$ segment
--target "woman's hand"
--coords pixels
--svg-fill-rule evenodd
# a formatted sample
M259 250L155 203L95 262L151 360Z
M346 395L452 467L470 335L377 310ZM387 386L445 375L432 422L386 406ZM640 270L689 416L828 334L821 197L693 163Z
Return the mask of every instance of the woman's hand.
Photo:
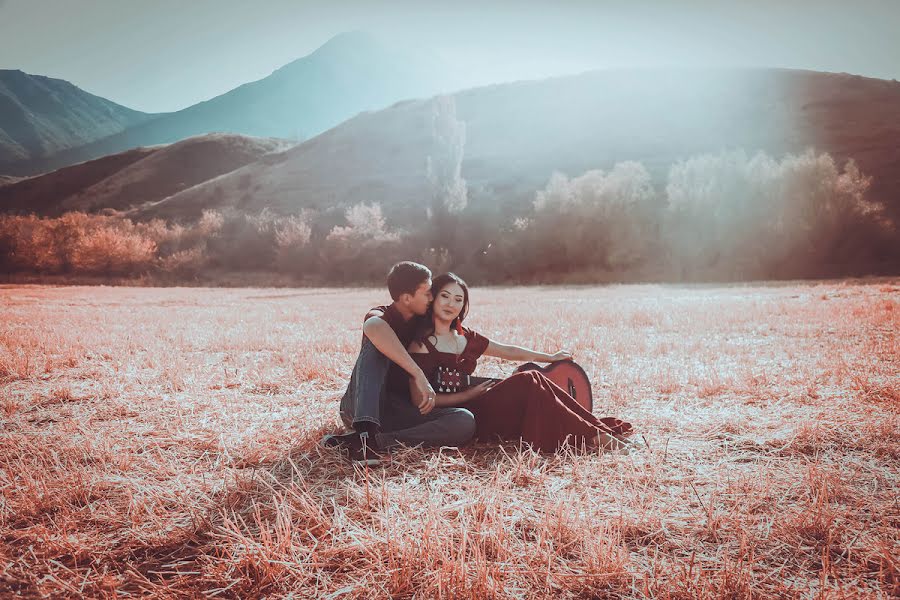
M472 400L481 396L487 391L496 385L498 382L494 380L488 380L472 387L466 390L467 397L466 401Z
M573 356L571 352L566 350L561 350L550 356L549 362L553 362L565 360L572 360Z

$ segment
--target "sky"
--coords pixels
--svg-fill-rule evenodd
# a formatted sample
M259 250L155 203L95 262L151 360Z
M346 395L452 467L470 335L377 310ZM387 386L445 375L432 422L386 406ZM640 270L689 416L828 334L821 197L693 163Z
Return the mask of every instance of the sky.
M507 1L351 0L345 1L247 0L0 0L0 67L65 79L85 90L137 110L159 112L177 110L218 95L247 82L261 79L285 64L310 53L339 32L361 30L413 49L428 47L453 68L467 74L470 85L571 74L598 68L644 67L765 66L844 72L886 79L900 79L900 0L673 0Z

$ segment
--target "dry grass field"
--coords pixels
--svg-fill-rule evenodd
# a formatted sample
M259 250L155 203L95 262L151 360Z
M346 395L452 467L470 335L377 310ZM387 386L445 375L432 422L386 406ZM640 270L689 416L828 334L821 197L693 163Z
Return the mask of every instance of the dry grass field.
M337 405L360 342L361 319L366 309L387 299L382 290L178 289L25 286L0 288L0 597L46 597L389 598L885 598L900 595L900 281L723 286L639 286L474 289L470 325L494 338L548 350L569 347L594 382L595 412L629 420L649 446L626 455L536 454L515 444L434 450L403 449L386 466L365 470L316 445L321 435L338 428ZM482 374L509 373L514 365L492 360L478 366Z

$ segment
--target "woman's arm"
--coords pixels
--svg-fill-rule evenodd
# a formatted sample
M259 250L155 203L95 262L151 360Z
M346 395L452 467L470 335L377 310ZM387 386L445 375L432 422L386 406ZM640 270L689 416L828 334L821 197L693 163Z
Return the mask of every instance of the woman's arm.
M563 360L567 360L572 358L571 352L563 350L559 351L554 354L539 352L519 346L504 344L491 340L483 354L511 361L522 361L553 362Z
M460 392L452 393L437 393L435 400L435 407L447 407L458 406L474 399L480 396L498 382L490 380ZM414 382L411 378L410 380L410 393L415 404L418 392Z

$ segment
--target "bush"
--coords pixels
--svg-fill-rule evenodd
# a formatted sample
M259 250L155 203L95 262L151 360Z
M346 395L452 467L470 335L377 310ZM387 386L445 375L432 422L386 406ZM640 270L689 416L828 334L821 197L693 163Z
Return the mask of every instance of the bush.
M329 281L358 282L382 281L391 264L402 259L399 233L387 231L385 221L378 203L370 205L360 203L346 210L345 217L348 225L334 227L325 239L320 251L322 273Z
M51 232L47 222L32 215L26 216L11 215L0 218L0 262L6 272L58 270L58 263L52 244Z
M653 250L659 227L660 203L647 170L639 163L630 161L616 164L609 173L594 169L572 180L560 173L554 173L544 190L539 191L534 202L535 215L532 219L518 221L515 228L521 243L533 249L525 255L532 267L537 266L552 270L597 267L612 271L623 271L636 267L648 258Z
M274 270L276 241L275 236L277 217L266 209L256 215L251 215L229 208L222 213L222 223L217 233L208 240L207 245L211 265L229 271Z
M684 276L706 275L733 279L840 275L859 267L866 252L858 242L883 237L883 229L890 226L883 217L879 207L866 201L864 196L872 180L861 174L852 160L839 170L831 156L808 151L798 155L788 155L778 162L761 151L751 158L741 150L695 157L671 166L666 190L669 203L668 242ZM841 255L849 246L857 256Z
M109 225L92 228L79 237L71 250L71 262L75 271L79 273L110 275L131 275L147 271L154 263L156 247L154 242L141 236L134 228L130 221L125 220L116 225Z
M195 279L201 274L208 261L204 247L199 246L188 249L175 252L159 259L159 268L164 273L173 276L176 280L181 279Z
M155 242L129 220L111 216L72 212L55 218L41 218L34 216L5 216L0 221L0 238L4 253L3 262L7 270L51 274L66 273L100 275L126 275L142 273L153 267L157 248Z
M312 234L312 230L303 218L292 216L281 220L276 227L275 236L276 248L275 265L278 272L300 276L308 274L313 270L313 258L310 245Z

